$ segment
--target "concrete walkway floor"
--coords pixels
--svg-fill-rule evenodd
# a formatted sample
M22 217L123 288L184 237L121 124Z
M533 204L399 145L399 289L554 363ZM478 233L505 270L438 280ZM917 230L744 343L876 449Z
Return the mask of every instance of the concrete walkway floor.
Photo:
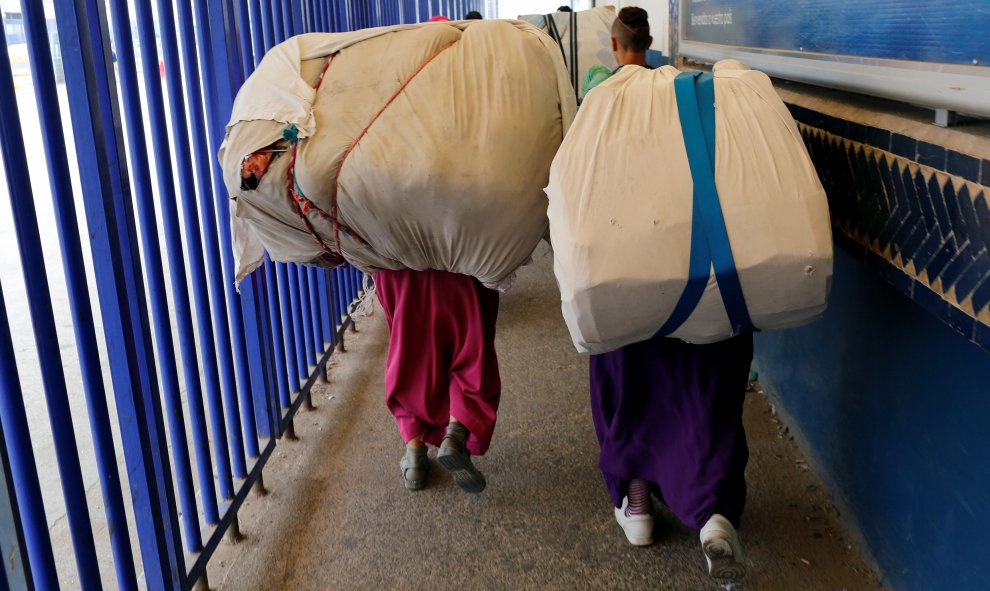
M519 284L502 298L497 345L504 387L499 422L490 452L475 462L488 478L488 488L478 496L462 492L434 460L427 489L412 494L401 486L399 464L403 444L382 400L387 331L380 307L371 318L358 319L358 333L347 335L347 353L334 355L329 384L314 392L315 412L302 412L295 422L299 441L281 441L265 472L268 495L250 497L239 520L246 539L237 545L224 542L210 566L211 587L227 590L376 589L623 589L718 590L707 576L696 534L681 525L667 510L659 510L653 547L630 547L614 521L609 498L596 468L597 446L588 405L587 361L575 353L561 317L549 253L541 245L534 264L522 270ZM757 391L748 397L745 417L752 455L747 473L750 492L741 535L751 570L746 590L881 590L822 489L772 414L766 398Z

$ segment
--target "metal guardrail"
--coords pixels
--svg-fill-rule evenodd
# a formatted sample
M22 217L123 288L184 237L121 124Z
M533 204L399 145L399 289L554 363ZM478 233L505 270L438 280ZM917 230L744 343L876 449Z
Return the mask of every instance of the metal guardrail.
M362 274L349 266L330 271L268 262L233 291L229 217L221 170L211 162L218 149L236 91L270 47L295 34L416 22L438 13L457 18L481 5L479 0L155 0L53 0L59 35L50 37L43 0L22 0L21 20L29 55L50 187L32 186L24 140L7 43L0 43L0 141L39 367L28 368L41 376L75 565L73 587L99 590L110 575L102 573L75 434L42 242L44 238L34 195L51 194L105 516L117 588L180 589L207 588L206 566L224 535L238 536L237 512L252 488L263 488L263 470L280 438L292 435L294 414L310 403L310 391L352 322L349 306L361 293ZM38 472L55 468L37 463L20 376L26 365L16 357L0 278L0 548L5 559L0 570L0 591L13 588L57 589L60 583ZM58 72L53 66L51 37L62 60L71 130L63 127ZM133 524L125 508L124 482L128 487ZM85 211L85 231L76 215L77 201ZM113 440L113 408L119 429L119 445ZM125 474L118 470L119 451L124 456ZM94 263L87 275L85 247ZM81 171L74 188L72 169ZM89 297L94 285L99 305Z

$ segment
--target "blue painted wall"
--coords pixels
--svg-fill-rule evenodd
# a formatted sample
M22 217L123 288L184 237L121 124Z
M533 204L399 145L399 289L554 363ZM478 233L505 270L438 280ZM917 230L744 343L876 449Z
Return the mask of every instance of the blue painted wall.
M985 0L927 0L923 2L898 0L744 0L682 0L684 38L689 40L746 47L968 65L986 65L990 59L990 11Z
M836 250L834 283L829 309L823 319L808 327L759 335L756 342L761 381L770 396L784 409L823 481L863 535L889 588L905 591L970 590L990 588L990 354L887 284L877 273L840 248Z

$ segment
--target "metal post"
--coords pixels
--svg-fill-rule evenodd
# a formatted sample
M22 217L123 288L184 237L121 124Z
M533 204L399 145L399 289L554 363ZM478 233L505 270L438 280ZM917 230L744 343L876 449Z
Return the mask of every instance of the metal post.
M252 43L251 30L248 6L246 0L237 0L234 4L235 15L237 26L240 52L240 60L244 78L250 75L255 63L255 59L252 50Z
M7 476L0 483L3 488L0 497L10 494L11 521L22 520L23 528L4 528L2 535L14 535L13 542L25 549L23 577L26 588L58 588L58 580L37 471L22 394L3 294L0 287L0 435L0 451L3 455L5 475L9 474L12 486L8 488ZM0 60L7 57L6 43L0 45ZM3 544L5 564L9 542ZM8 584L14 580L13 573L8 573ZM23 542L17 539L23 533Z
M301 296L299 288L297 266L293 264L287 266L287 281L290 298L290 310L292 317L292 321L295 351L294 363L300 380L304 380L309 376L306 360L303 322L302 317L302 311Z
M144 248L145 275L148 283L158 356L158 361L165 399L186 542L187 552L198 552L203 546L185 428L185 422L171 329L172 314L168 305L151 179L140 97L138 89L134 54L123 51L124 46L131 46L131 24L127 3L123 0L111 0L112 13L128 130L133 142L129 143L142 241ZM152 12L148 0L136 0L135 4L144 73L145 91L153 140L158 147L155 160L166 234L166 247L176 305L175 313L181 340L186 329L192 331L184 273L184 264L173 199L175 191L172 175L172 160L168 152L169 141L165 123L161 81L157 67L150 67L159 63ZM194 375L197 392L199 387L199 375L194 346L190 349L187 341L181 341L187 381Z
M235 92L242 82L236 38L226 33L235 30L232 0L208 0L196 2L198 21L209 25L198 27L201 53L212 53L212 72L204 72L206 87L205 95L211 98L207 109L210 132L210 152L216 154L224 134L226 115L230 113ZM227 291L227 306L231 329L246 454L253 459L260 456L257 425L254 416L247 348L245 342L245 312L242 308L242 300L235 292ZM219 167L214 167L214 195L216 200L218 231L221 241L220 257L222 264L224 280L228 286L233 283L234 277L230 223L226 190ZM218 31L215 36L210 31Z
M37 218L14 88L14 83L6 43L0 43L0 104L4 104L4 115L0 120L0 145L21 261L21 266L27 291L35 343L38 355L59 472L80 583L84 589L97 589L102 587L83 479L79 461L48 282Z
M12 589L30 589L35 587L25 552L26 542L18 508L16 489L12 479L11 470L2 424L0 421L0 556L5 557L0 566L0 591L8 591ZM0 337L9 340L9 326L8 333ZM3 299L0 293L0 307Z
M289 283L288 274L285 263L275 263L276 274L284 339L284 352L286 360L286 370L290 392L298 392L300 388L300 375L297 364L296 340L294 326L294 317L290 302Z
M261 27L263 35L264 47L266 52L274 46L276 42L274 28L273 2L271 0L261 1Z
M66 147L44 8L40 0L25 0L22 4L25 25L27 29L33 79L49 168L49 178L60 242L63 264L68 290L88 412L99 469L99 473L118 584L122 589L136 589L137 582L111 428L111 422L103 379L93 315L85 271L80 230L76 215Z
M309 296L310 310L312 319L313 337L313 348L317 360L324 351L324 338L322 330L323 323L322 318L322 308L320 304L319 291L318 270L314 268L307 269L308 277Z
M290 0L281 0L282 8L282 27L284 39L290 39L293 35L293 8Z
M146 582L150 589L179 589L185 576L174 494L154 365L143 280L140 267L132 201L129 185L111 55L105 3L99 0L55 0L55 7L79 169L90 172L80 178L87 217L87 222L117 410ZM129 44L117 50L130 56L129 62L133 67L133 49Z
M327 304L325 309L331 342L331 346L335 346L337 340L336 335L340 318L337 312L337 303L338 299L336 282L333 269L326 272L327 294Z
M262 4L261 0L250 0L249 7L250 11L249 15L253 54L254 58L253 67L257 67L266 52L266 48L264 38L264 15L262 11Z
M303 34L305 32L303 19L304 17L304 8L303 4L304 0L294 0L295 4L292 11L292 31L293 35Z
M174 64L166 77L172 128L172 138L176 138L175 153L179 176L179 196L183 205L183 224L186 234L186 246L189 251L189 264L199 333L202 339L203 367L209 396L215 405L219 398L219 380L209 315L209 297L207 289L201 239L196 212L197 195L191 155L188 142L181 141L188 133L179 65L180 59L176 30L176 23L171 0L157 0L161 37L166 63ZM213 526L220 522L202 391L196 364L196 345L188 308L188 296L185 292L186 282L181 269L172 271L173 286L177 282L181 289L173 289L180 331L180 340L183 351L188 406L192 423L192 431L205 521ZM182 242L178 229L177 213L172 199L163 199L162 210L166 218L166 236L171 235L177 260L182 261ZM167 157L168 149L160 149L159 153Z
M276 44L283 42L285 40L283 12L283 0L270 0L272 7L272 23L274 34L274 39Z
M267 315L264 311L265 305L264 267L243 280L241 292L246 319L245 334L250 364L252 390L253 410L260 438L272 439L277 437L277 430L274 426L274 419L271 415L272 402L274 401L275 389L271 381L270 357L265 336L267 332Z
M317 278L318 306L320 313L322 338L321 349L325 351L327 347L332 341L332 329L329 309L329 302L330 290L328 278L328 273L326 269L319 269L317 272Z
M300 296L303 325L305 359L308 366L315 366L316 362L316 355L313 325L311 312L312 308L310 300L310 294L306 269L300 265L297 269L297 278Z
M339 326L343 327L346 321L346 285L344 281L344 276L343 269L338 268L334 270L334 280L336 288L337 302L336 314L339 319ZM344 335L344 330L339 331L339 338L337 344L338 350L343 353L346 349Z
M267 259L264 264L265 270L267 295L269 304L268 309L272 328L273 352L276 381L278 388L279 399L282 408L288 408L291 404L288 380L284 338L285 334L282 323L281 304L278 292L277 279L277 273L274 263Z
M220 247L218 239L215 203L209 163L214 152L208 148L202 89L200 84L201 72L212 72L212 54L208 51L198 51L191 4L191 0L179 0L179 22L182 33L182 47L186 77L186 91L194 151L198 157L194 159L199 195L199 212L203 229L204 253L212 295L211 315L222 383L221 392L223 403L210 394L211 418L221 493L226 500L232 500L234 493L230 473L239 478L247 478L247 473L236 388L230 326L228 322ZM208 34L204 29L200 33L199 42L203 47ZM213 339L203 336L204 342L209 343ZM227 437L223 436L225 425Z

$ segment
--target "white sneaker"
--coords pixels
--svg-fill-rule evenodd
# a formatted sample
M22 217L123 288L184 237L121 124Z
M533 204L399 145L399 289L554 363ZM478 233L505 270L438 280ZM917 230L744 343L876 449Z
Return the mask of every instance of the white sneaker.
M700 533L701 545L707 561L710 576L726 589L741 585L747 574L747 569L743 561L742 549L736 531L730 522L722 515L714 514L702 529Z
M629 542L635 546L644 546L651 545L653 542L652 530L653 531L654 520L652 515L637 515L627 516L625 511L628 505L628 497L624 497L622 506L614 509L615 516L616 520L623 530Z

